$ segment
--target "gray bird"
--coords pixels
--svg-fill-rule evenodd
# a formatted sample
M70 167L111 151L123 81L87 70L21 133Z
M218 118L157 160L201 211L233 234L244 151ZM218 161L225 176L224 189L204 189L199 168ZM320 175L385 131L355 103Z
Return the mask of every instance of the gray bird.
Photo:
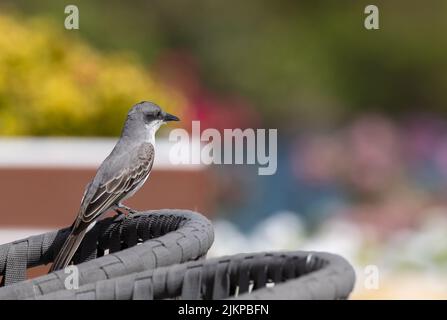
M149 175L153 165L155 148L155 134L161 125L169 121L179 121L177 117L165 112L156 104L144 101L133 106L128 113L120 138L112 151L100 166L93 180L87 184L77 217L72 226L71 232L53 263L50 272L64 268L69 264L85 235L102 215L110 210L114 210L120 214L123 213L118 209L124 209L131 214L135 211L121 203L132 196L143 186Z

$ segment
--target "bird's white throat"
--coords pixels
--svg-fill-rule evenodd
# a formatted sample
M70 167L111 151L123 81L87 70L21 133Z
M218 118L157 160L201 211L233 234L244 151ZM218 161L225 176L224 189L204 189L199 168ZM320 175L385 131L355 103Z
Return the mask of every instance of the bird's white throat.
M146 124L146 134L145 141L151 143L155 148L155 135L156 133L160 127L164 122L161 120L155 120L150 123L151 124Z

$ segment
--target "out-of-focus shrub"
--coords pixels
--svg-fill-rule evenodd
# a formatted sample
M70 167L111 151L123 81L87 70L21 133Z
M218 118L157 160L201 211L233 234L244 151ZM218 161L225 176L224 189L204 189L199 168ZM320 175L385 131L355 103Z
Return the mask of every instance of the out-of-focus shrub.
M136 58L128 54L104 54L90 47L76 36L76 31L69 32L44 19L21 19L15 16L0 15L0 81L0 135L88 135L107 136L119 134L123 121L128 110L133 104L143 100L154 101L173 113L181 115L183 111L183 98L172 89L156 81L152 76Z

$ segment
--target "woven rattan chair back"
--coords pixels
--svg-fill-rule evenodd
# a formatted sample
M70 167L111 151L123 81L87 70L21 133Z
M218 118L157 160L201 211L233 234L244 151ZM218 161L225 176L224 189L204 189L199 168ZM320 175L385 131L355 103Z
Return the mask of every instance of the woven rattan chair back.
M79 285L155 268L197 259L205 256L213 241L213 229L210 221L200 214L186 210L167 210L149 211L134 215L130 218L119 217L100 220L84 239L74 259L79 272ZM65 289L64 281L67 275L62 270L30 280L26 280L26 272L28 268L49 263L53 260L68 235L69 228L61 230L27 238L0 246L0 273L3 277L2 282L4 288L0 288L0 299L22 299L54 291Z

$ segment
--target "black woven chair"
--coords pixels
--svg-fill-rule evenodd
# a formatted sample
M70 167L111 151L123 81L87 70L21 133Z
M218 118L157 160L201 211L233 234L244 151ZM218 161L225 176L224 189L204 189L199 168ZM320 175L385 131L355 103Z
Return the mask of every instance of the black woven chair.
M186 210L161 210L146 212L134 215L130 218L119 217L109 218L99 221L91 231L87 234L74 259L79 271L79 285L84 285L89 283L155 268L184 262L202 257L206 254L213 241L213 229L209 220L197 213ZM31 237L0 246L0 273L3 277L0 292L0 299L23 299L65 289L64 282L67 276L62 270L30 280L25 280L27 268L49 263L53 260L69 233L69 228Z
M190 211L174 210L161 210L142 213L127 219L120 217L103 219L88 234L74 259L79 273L79 289L66 290L65 283L67 276L63 270L25 281L26 268L51 262L68 235L68 228L0 246L0 266L4 287L0 289L0 299L199 299L344 299L348 297L355 283L355 272L347 261L336 255L317 252L281 252L242 254L206 260L200 258L205 256L213 241L213 230L210 222L199 214Z
M174 298L189 299L225 299L229 298L242 299L346 299L353 288L355 277L353 268L342 258L332 254L313 252L271 252L273 253L242 254L206 260L195 261L149 270L115 278L87 284L75 290L66 290L53 292L45 295L34 295L38 299L89 299L93 300L106 299L128 300L135 299L170 299Z

